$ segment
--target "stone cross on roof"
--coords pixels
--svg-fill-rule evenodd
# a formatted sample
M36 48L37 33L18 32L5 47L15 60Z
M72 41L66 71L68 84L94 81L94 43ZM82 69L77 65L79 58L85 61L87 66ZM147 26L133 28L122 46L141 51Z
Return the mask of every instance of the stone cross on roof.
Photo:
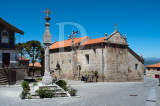
M48 10L50 9L48 7L46 11L43 12L47 14L47 16L51 13L53 12Z
M115 31L117 31L117 24L115 22L114 26L115 24Z

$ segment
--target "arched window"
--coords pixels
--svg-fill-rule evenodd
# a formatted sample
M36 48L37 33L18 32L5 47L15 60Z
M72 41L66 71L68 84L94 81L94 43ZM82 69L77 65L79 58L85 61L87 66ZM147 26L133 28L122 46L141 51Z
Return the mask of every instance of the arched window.
M7 30L3 30L1 34L1 43L9 43L9 34Z

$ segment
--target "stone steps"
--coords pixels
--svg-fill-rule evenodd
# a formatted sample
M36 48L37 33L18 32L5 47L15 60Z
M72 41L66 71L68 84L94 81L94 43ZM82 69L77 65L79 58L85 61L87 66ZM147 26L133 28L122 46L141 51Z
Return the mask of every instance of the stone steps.
M8 80L5 74L4 70L0 70L0 85L8 85Z
M0 83L4 82L8 82L8 80L4 79L5 80L0 80Z
M55 95L53 96L58 97L69 97L68 93L62 89L62 88L55 84L51 85L46 86L48 87L52 90L55 90ZM47 87L43 85L39 85L38 89L36 86L36 89L35 89L31 91L31 95L33 99L38 99L39 97L39 96L35 91L40 88L43 87Z
M0 85L8 85L8 82L1 82Z

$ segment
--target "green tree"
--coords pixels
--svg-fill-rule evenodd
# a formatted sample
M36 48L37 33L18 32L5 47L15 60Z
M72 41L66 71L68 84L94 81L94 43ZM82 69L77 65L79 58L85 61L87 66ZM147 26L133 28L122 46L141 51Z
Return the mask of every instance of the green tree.
M25 43L19 43L15 45L16 49L18 50L21 57L22 60L22 58L25 54ZM20 64L21 64L21 63L20 62Z
M31 61L32 61L33 65L33 77L35 72L34 63L41 58L40 57L42 47L40 42L36 40L32 40L25 43L25 50L28 55L29 56Z
M43 45L40 50L39 59L39 60L41 64L41 75L44 75L44 50Z

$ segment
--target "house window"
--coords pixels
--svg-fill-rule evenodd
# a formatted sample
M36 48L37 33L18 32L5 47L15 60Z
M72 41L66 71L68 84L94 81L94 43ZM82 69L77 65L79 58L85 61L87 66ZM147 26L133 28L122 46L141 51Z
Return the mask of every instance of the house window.
M3 30L1 34L1 43L9 43L9 32L8 34L7 30Z
M69 63L71 63L71 60L69 60Z
M86 63L89 64L89 54L84 55L86 56Z
M160 71L160 68L157 68L157 71Z
M150 68L147 69L150 70Z
M138 68L138 64L135 64L135 70L139 69Z

